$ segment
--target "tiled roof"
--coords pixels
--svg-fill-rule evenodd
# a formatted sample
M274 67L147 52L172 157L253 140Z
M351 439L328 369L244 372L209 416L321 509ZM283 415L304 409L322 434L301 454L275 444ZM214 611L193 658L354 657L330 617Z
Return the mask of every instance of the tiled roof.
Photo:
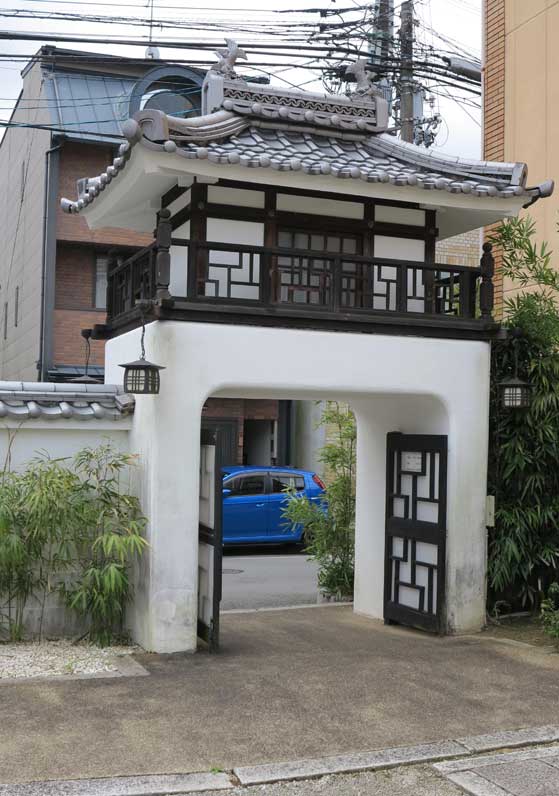
M185 157L203 159L222 164L237 164L250 168L268 168L279 171L302 171L310 175L331 175L344 179L352 178L374 183L390 183L394 185L410 185L428 189L446 190L452 193L469 193L480 196L500 196L523 195L526 191L523 180L525 170L522 164L493 164L456 159L452 160L424 151L416 152L418 147L404 144L390 135L382 134L359 139L332 135L324 136L297 130L260 127L250 127L227 140L212 142L203 148L191 143L183 143L177 151Z
M0 418L16 419L21 421L37 419L46 420L70 419L84 421L96 419L117 421L134 412L134 398L126 394L118 386L101 384L65 384L34 382L0 381Z
M380 183L496 198L525 197L529 200L548 195L554 190L551 180L531 188L526 185L527 169L524 163L497 163L446 156L400 140L385 132L384 100L377 97L330 98L299 92L282 92L275 89L249 87L241 81L224 80L209 72L205 85L205 114L195 119L183 119L167 116L159 111L141 111L123 125L122 131L129 141L121 145L119 154L101 175L80 182L77 201L62 199L62 208L67 212L80 212L124 169L134 146L140 144L150 149L223 165L226 169L229 165L289 172L302 172L309 175L330 175L343 179L353 179L371 183Z

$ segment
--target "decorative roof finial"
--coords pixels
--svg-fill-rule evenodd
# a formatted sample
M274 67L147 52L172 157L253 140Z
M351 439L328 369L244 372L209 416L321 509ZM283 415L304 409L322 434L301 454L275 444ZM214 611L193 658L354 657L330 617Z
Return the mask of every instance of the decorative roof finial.
M348 65L345 71L345 76L352 75L355 77L356 85L356 90L350 94L358 98L364 98L376 96L382 96L382 92L374 85L371 74L366 68L369 63L368 58L361 58Z
M239 47L238 43L232 39L226 39L226 48L215 51L220 58L219 62L213 65L211 69L218 72L226 78L235 79L237 76L234 69L237 59L242 59L247 60L247 55L245 51Z

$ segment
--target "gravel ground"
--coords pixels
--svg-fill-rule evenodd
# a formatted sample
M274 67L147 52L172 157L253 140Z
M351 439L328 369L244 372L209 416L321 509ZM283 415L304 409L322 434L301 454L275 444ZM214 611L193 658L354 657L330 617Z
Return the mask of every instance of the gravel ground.
M347 775L335 775L323 777L319 779L285 783L279 783L220 791L223 796L464 796L463 790L443 778L428 765L397 768L386 770ZM216 796L212 794L207 792L198 796Z
M62 675L94 674L117 671L115 660L117 656L127 655L140 650L135 646L116 646L101 648L84 643L74 644L68 640L10 643L0 643L0 679L40 677L46 677Z

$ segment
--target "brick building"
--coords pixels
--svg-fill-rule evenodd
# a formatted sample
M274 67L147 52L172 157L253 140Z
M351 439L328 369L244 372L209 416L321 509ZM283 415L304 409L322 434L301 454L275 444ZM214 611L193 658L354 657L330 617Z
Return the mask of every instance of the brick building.
M0 379L30 381L64 381L84 375L86 344L80 330L104 323L109 250L124 258L152 242L151 235L136 231L106 227L92 232L83 218L71 218L60 210L60 197L74 193L77 180L84 174L102 172L122 141L120 122L147 106L184 115L198 115L203 71L166 62L81 53L43 46L22 72L23 87L8 128L0 144L0 180L4 189L0 198L0 223L5 255L0 261ZM231 461L264 464L287 460L287 430L291 408L289 402L212 399L203 409L204 424L219 424L227 435ZM88 373L103 380L104 341L92 340Z
M556 142L559 132L559 106L557 102L557 79L558 61L557 40L559 33L559 0L484 0L483 14L484 28L484 83L483 104L484 116L483 135L484 157L489 160L530 162L531 177L536 181L555 176L559 166ZM556 192L549 200L529 207L527 211L536 222L539 241L548 241L552 250L557 251L557 216L559 209L559 196ZM499 253L495 251L496 257L495 297L497 310L502 309L503 299L514 293L515 288L508 280L504 279L499 267Z

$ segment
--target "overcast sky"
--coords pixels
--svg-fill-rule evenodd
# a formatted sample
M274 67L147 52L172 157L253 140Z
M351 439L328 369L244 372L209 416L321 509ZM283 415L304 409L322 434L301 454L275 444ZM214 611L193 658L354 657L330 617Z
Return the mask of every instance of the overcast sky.
M319 16L300 13L303 8L337 8L363 4L362 0L230 0L154 0L154 19L183 19L191 21L195 29L196 20L214 20L233 32L236 25L256 23L266 26L276 21L316 21ZM112 54L143 56L143 47L120 46L106 41L106 37L133 36L137 39L147 37L147 30L126 23L99 24L57 20L9 19L2 17L0 30L44 32L45 37L36 42L3 41L2 54L31 55L43 44L55 44L60 47ZM417 36L437 49L445 46L425 26L454 42L465 52L479 58L481 49L481 0L416 0L415 7L418 19ZM455 89L440 89L451 93L449 97L435 97L435 111L439 111L443 118L435 146L450 154L480 157L480 110L469 103L480 99L466 94L467 104ZM116 15L134 18L149 17L149 4L140 0L99 0L98 4L84 0L17 0L0 0L0 8L5 14L17 7L20 11L63 12L78 12L103 16ZM23 63L1 60L0 65L1 92L0 103L0 119L8 119L22 85L20 74ZM304 84L306 89L323 90L319 81L311 82L314 74L300 68L277 72L272 79L277 85ZM154 37L199 39L223 42L224 29L213 32L190 30L162 29L154 27ZM47 37L49 32L97 36L102 40L94 44L58 44ZM165 59L192 57L199 58L204 54L165 47L161 49L161 57ZM245 42L263 41L262 34L242 32L235 36ZM294 10L289 15L273 14L277 10ZM399 24L398 10L401 0L396 0L396 25ZM251 54L247 66L256 58ZM304 53L296 63L302 64Z

